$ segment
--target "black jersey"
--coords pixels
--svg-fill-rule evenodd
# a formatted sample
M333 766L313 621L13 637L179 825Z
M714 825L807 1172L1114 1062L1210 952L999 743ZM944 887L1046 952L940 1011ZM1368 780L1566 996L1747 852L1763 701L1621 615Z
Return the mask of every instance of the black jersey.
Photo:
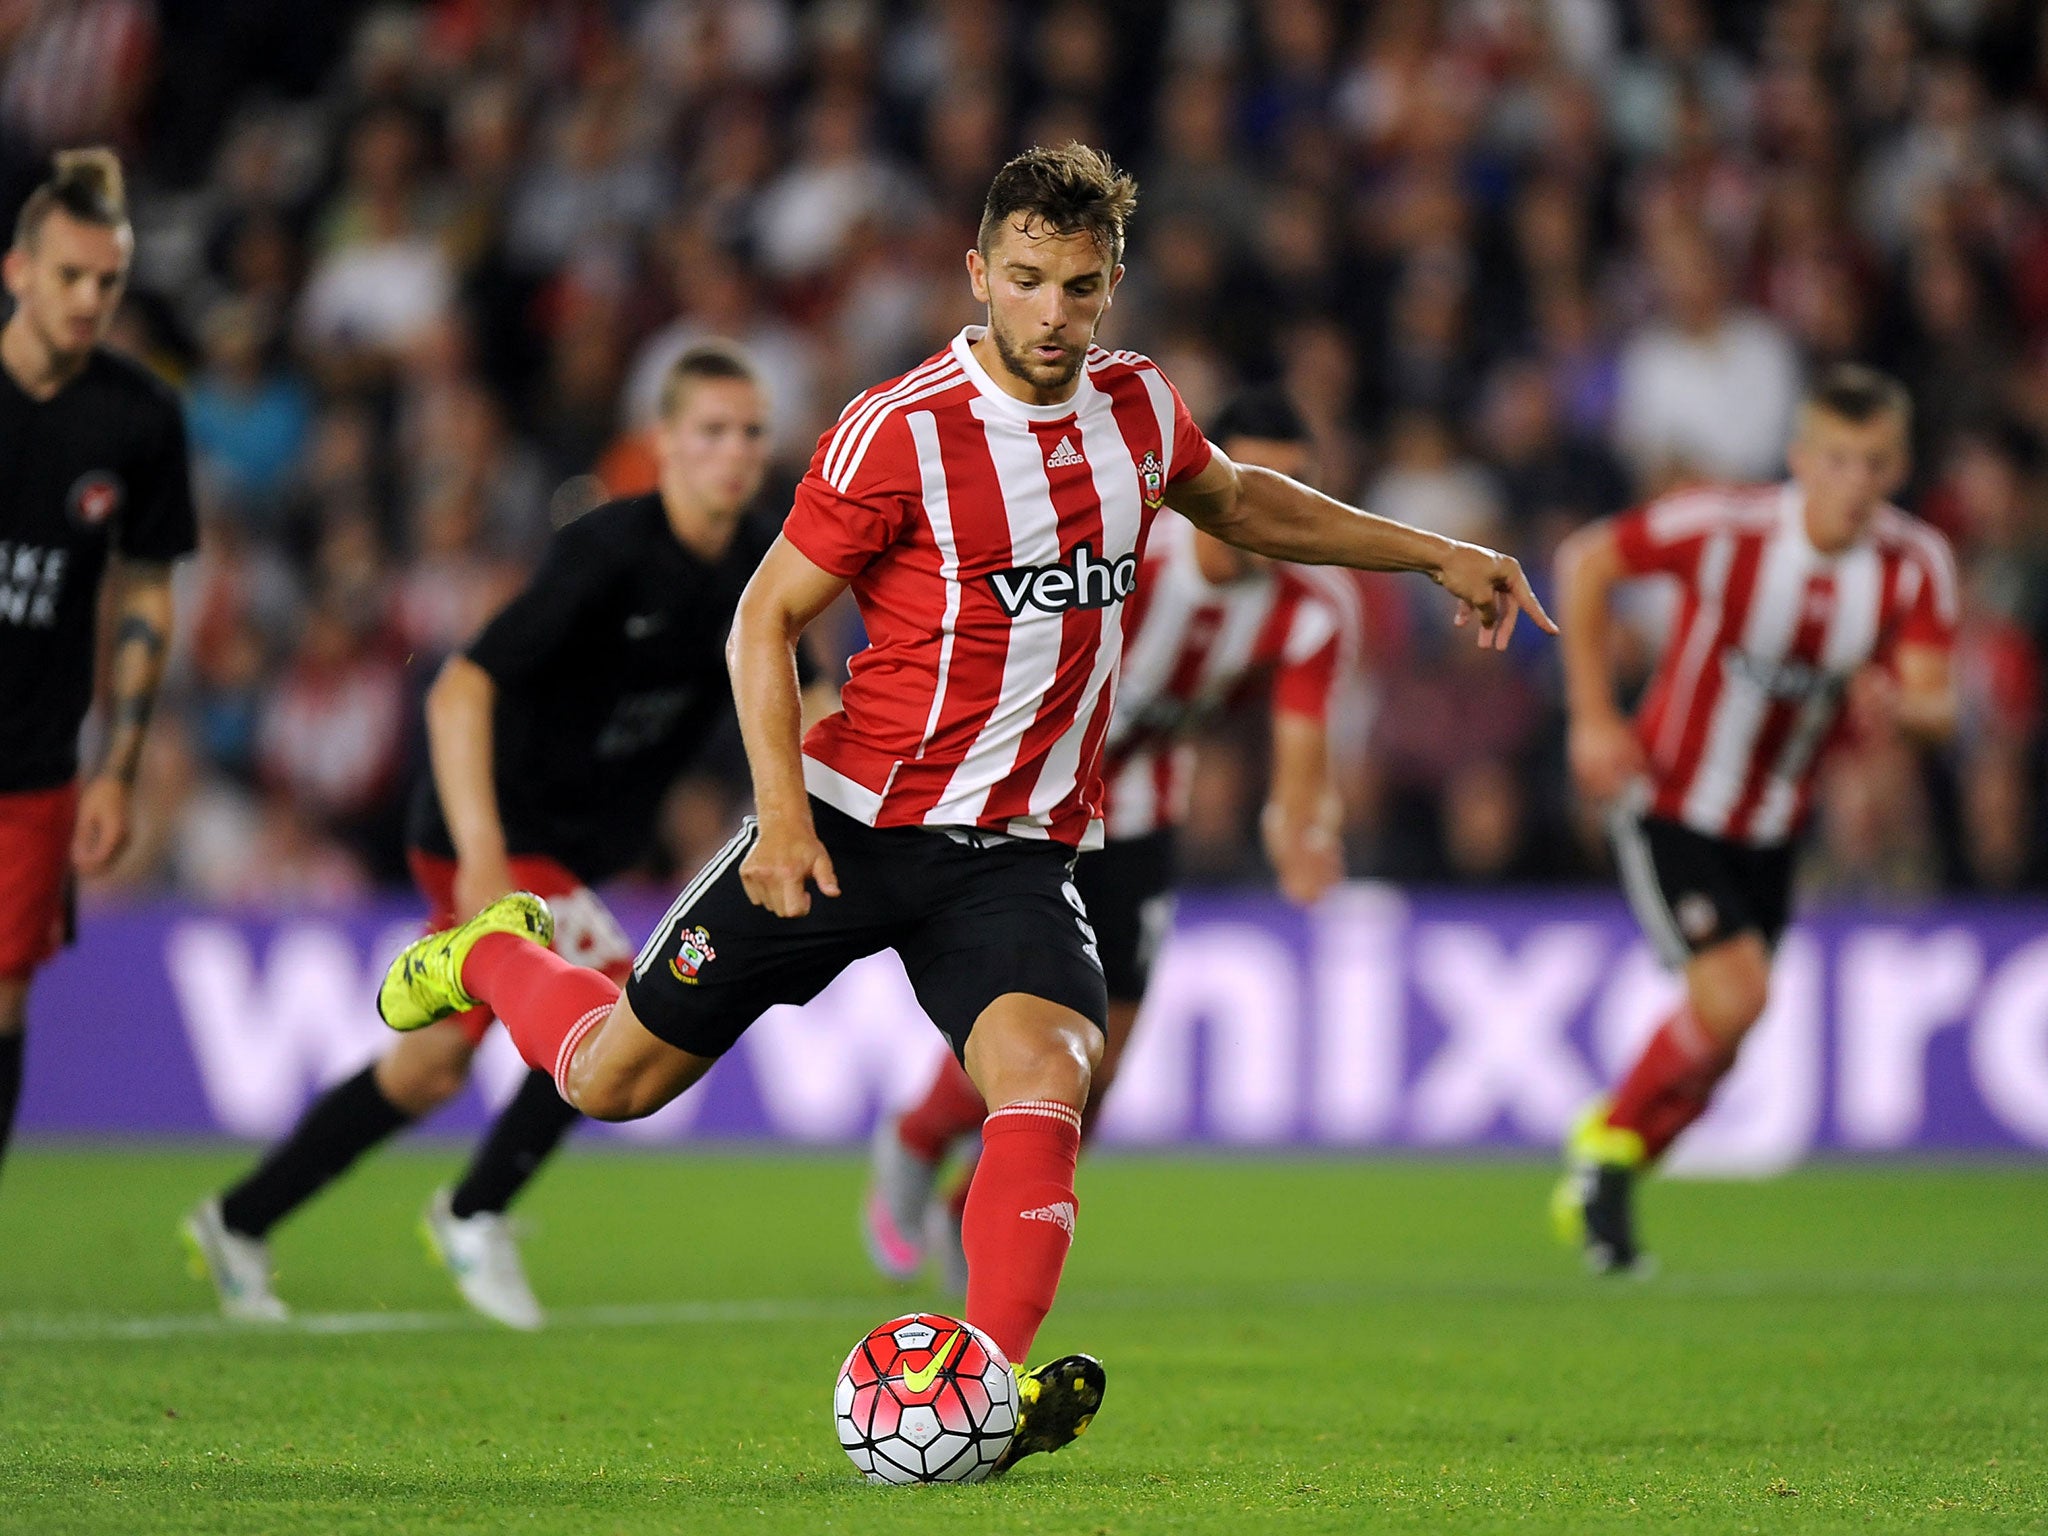
M0 793L33 790L59 785L76 775L78 733L92 696L98 591L111 552L145 562L166 562L194 551L196 534L183 415L174 392L141 365L97 348L81 372L48 400L36 401L0 366Z
M495 680L494 779L509 853L550 856L586 881L599 881L634 863L644 854L661 798L732 705L724 648L741 592L776 534L774 522L745 521L721 560L707 563L674 537L657 494L602 505L556 533L530 583L479 635L466 654ZM414 847L450 858L454 851L430 772L415 787L408 835Z

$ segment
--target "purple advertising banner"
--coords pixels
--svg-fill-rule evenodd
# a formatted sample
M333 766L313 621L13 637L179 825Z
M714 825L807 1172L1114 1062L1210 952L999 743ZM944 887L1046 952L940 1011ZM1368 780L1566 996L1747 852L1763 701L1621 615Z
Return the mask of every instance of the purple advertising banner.
M1306 913L1256 895L1185 897L1103 1126L1104 1140L1129 1144L1354 1149L1552 1149L1573 1114L1615 1075L1676 994L1614 897L1586 894L1457 896L1351 884ZM1771 1006L1711 1113L1686 1139L1674 1164L1701 1172L1770 1172L1817 1152L2026 1152L2048 1148L2048 907L1944 904L1910 911L1824 911L1794 929L1779 954ZM23 1128L43 1132L278 1136L319 1089L358 1069L388 1042L370 1001L385 959L416 930L417 907L395 902L337 914L255 915L164 905L89 912L78 945L45 972L34 991ZM807 1008L772 1010L701 1086L650 1120L601 1133L654 1143L695 1138L825 1144L857 1142L881 1109L916 1095L943 1047L891 955L853 967ZM524 1072L501 1030L492 1032L471 1089L432 1123L450 1133L478 1128ZM627 930L643 933L660 915L654 904L619 903Z

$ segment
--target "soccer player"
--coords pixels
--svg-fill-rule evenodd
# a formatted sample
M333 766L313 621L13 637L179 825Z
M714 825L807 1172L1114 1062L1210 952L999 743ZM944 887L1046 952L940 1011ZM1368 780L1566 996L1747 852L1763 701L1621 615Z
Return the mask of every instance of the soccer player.
M623 980L633 948L592 887L635 863L647 849L660 800L731 707L722 649L735 607L772 534L744 520L767 472L767 402L749 362L715 343L687 351L668 372L656 432L658 491L599 507L558 532L526 589L441 671L426 701L431 765L411 801L409 862L432 911L429 932L445 930L516 887L542 894L555 912L554 948L568 961ZM183 1229L230 1316L261 1321L287 1316L272 1288L266 1234L371 1148L460 1093L493 1016L479 1007L399 1039L382 1058L320 1097L256 1170L191 1213ZM475 1309L515 1328L538 1328L543 1320L503 1213L578 1117L544 1072L532 1072L495 1121L462 1180L432 1197L422 1224L431 1246Z
M1957 581L1942 535L1888 503L1906 476L1911 402L1900 384L1866 367L1833 367L1802 401L1785 484L1688 490L1577 531L1558 552L1571 769L1582 793L1613 804L1610 827L1625 893L1660 958L1684 975L1685 1000L1658 1028L1610 1098L1595 1104L1572 1131L1553 1210L1562 1239L1580 1241L1595 1272L1630 1271L1640 1262L1632 1210L1634 1182L1703 1111L1766 1005L1772 952L1787 922L1796 840L1810 805L1817 762L1839 724L1851 686L1911 737L1936 742L1951 732L1957 711L1948 662L1956 623ZM1609 670L1609 595L1620 582L1656 574L1676 579L1681 594L1676 624L1633 725L1617 710Z
M134 248L118 158L107 148L63 152L20 210L4 263L4 280L16 307L0 332L0 765L0 1151L4 1151L20 1092L28 991L35 973L71 936L73 876L108 870L129 841L132 792L173 621L171 564L197 546L183 415L174 393L142 366L101 346L121 300ZM93 694L102 580L114 567L109 729L97 768L80 784L78 737Z
M1084 1143L1126 1047L1160 942L1170 926L1176 873L1175 827L1184 809L1189 732L1217 710L1266 683L1271 700L1271 786L1260 828L1283 893L1300 904L1314 903L1343 872L1325 720L1342 650L1356 639L1350 583L1321 570L1273 565L1200 531L1183 518L1155 526L1144 550L1126 622L1124 658L1104 752L1104 846L1079 858L1074 880L1096 934L1108 995L1106 1042L1083 1113ZM956 1060L946 1057L922 1100L877 1126L863 1220L870 1256L885 1276L909 1281L921 1267L928 1247L938 1252L950 1287L964 1290L968 1274L960 1234L972 1170L942 1203L932 1199L937 1173L950 1147L977 1132L987 1111L972 1081ZM1233 462L1305 479L1311 452L1307 429L1285 392L1271 386L1242 395L1222 412L1212 437Z
M1106 989L1070 861L1100 839L1100 760L1142 537L1167 504L1225 542L1277 559L1426 572L1453 594L1485 643L1504 644L1521 611L1550 627L1516 562L1497 553L1364 514L1270 471L1237 467L1204 439L1164 375L1147 358L1090 345L1116 286L1135 185L1096 150L1075 144L1021 154L995 176L966 269L987 316L915 370L856 398L822 439L779 537L742 598L728 650L758 815L684 890L641 950L625 990L550 953L547 904L521 892L400 953L379 995L385 1023L403 1030L488 1002L532 1065L550 1068L565 1097L588 1115L621 1120L648 1115L696 1082L768 1006L808 1001L854 959L891 947L990 1108L963 1234L971 1271L965 1312L1019 1368L1024 1415L1004 1462L1065 1445L1086 1428L1102 1397L1100 1363L1078 1354L1025 1373L1023 1363L1052 1300L1075 1226L1074 1175L1082 1110L1105 1041ZM839 711L802 733L793 650L802 631L850 585L871 642L853 661Z

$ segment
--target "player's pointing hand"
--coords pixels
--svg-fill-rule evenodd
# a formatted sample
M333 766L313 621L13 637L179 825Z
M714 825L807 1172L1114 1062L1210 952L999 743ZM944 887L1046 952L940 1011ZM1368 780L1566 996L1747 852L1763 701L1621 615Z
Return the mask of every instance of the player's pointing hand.
M739 866L744 891L751 902L787 919L807 915L811 904L809 886L814 883L822 896L837 897L840 893L830 856L810 825L794 828L785 824L763 824L754 846Z
M1476 616L1479 625L1478 644L1504 650L1522 611L1548 633L1557 634L1557 626L1537 600L1517 559L1478 545L1459 543L1452 549L1432 577L1460 601L1455 621L1461 628Z

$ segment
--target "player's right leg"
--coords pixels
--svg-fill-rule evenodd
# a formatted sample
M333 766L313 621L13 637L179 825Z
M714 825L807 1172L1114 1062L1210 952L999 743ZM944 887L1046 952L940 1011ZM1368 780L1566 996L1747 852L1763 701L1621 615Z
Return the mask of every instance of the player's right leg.
M493 1008L529 1066L549 1071L566 1101L596 1120L633 1120L652 1114L697 1082L760 1014L779 1003L806 1003L853 960L890 945L887 871L873 867L874 851L856 835L873 831L815 802L813 810L846 894L816 901L804 918L780 918L748 900L738 869L755 836L752 819L682 892L638 955L624 992L605 976L573 965L544 947L553 930L545 903L528 893L512 893L456 929L408 947L388 971L379 1005L387 1023L402 1028L477 1001Z

